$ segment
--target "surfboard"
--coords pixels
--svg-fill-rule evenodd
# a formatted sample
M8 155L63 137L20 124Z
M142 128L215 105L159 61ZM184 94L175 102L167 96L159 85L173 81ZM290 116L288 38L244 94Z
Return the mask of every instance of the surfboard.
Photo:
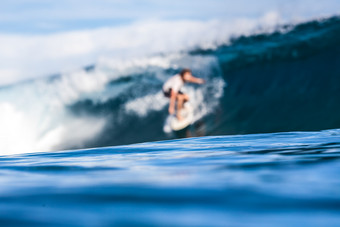
M171 129L174 131L178 131L183 129L187 127L191 124L192 124L194 118L193 109L189 102L186 102L181 110L179 114L181 115L183 119L180 122L175 115L171 116L170 125Z

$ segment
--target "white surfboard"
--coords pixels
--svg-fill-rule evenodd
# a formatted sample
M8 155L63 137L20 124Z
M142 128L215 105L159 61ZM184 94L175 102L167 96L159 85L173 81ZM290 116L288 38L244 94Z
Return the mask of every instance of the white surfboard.
M180 122L175 115L172 116L170 122L170 126L172 130L177 131L181 130L187 127L191 124L192 124L194 117L193 113L193 109L191 105L187 102L186 102L181 110L179 114L181 115L183 119Z

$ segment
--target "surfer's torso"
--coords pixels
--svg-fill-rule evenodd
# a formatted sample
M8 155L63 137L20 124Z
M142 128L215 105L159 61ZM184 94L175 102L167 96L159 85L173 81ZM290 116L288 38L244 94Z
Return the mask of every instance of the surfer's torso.
M170 89L177 93L180 91L184 84L184 82L180 75L178 73L167 80L163 86L163 91L165 92L169 92L170 90Z

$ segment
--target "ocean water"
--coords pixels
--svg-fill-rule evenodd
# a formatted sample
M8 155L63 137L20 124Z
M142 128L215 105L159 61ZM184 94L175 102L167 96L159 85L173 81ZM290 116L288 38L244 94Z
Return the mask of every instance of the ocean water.
M339 103L340 99L340 67L340 17L323 18L298 24L286 24L246 31L237 35L223 37L211 32L222 40L210 42L213 38L203 38L201 45L195 46L184 50L125 59L104 58L94 64L81 69L48 77L36 79L0 88L0 136L4 139L0 143L1 154L13 154L42 151L89 148L173 139L189 135L194 136L201 136L302 131L316 131L340 127ZM203 86L189 85L184 88L189 95L195 110L195 123L191 129L179 136L164 129L164 122L168 114L167 109L168 101L163 95L161 89L163 83L183 67L190 67L195 75L208 81ZM204 28L225 28L220 24L210 23Z
M340 20L338 16L295 23L275 23L275 15L271 14L264 19L256 21L242 20L230 27L217 21L203 22L168 22L120 27L115 30L103 29L90 34L85 32L65 35L71 43L82 37L106 42L107 34L119 34L111 45L113 49L122 47L118 55L132 49L139 53L132 57L128 54L119 58L107 56L90 65L80 69L0 87L0 226L274 226L340 226L340 180L339 176L340 122ZM190 95L195 114L195 122L186 129L176 133L165 130L168 102L161 92L162 83L184 67L191 68L194 75L206 79L205 85L187 85L184 91ZM42 59L45 55L57 58L66 54L54 47L38 54ZM36 38L48 43L55 40L64 40L64 35ZM142 46L152 43L150 52L144 52ZM107 45L98 46L96 50L102 49L105 56ZM192 40L184 39L189 32L194 35ZM31 36L27 43L36 43ZM135 36L140 37L139 42L133 42ZM81 46L75 45L75 55Z
M340 222L340 130L328 130L317 132L297 132L190 138L186 139L145 143L123 146L4 156L0 156L0 226L338 226Z

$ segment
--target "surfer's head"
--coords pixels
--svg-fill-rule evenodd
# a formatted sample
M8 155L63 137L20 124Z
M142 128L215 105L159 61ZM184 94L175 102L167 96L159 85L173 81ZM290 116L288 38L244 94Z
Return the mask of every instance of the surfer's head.
M190 69L184 68L186 69L183 69L180 73L180 75L183 81L186 81L190 79L191 76L192 78L192 73Z

